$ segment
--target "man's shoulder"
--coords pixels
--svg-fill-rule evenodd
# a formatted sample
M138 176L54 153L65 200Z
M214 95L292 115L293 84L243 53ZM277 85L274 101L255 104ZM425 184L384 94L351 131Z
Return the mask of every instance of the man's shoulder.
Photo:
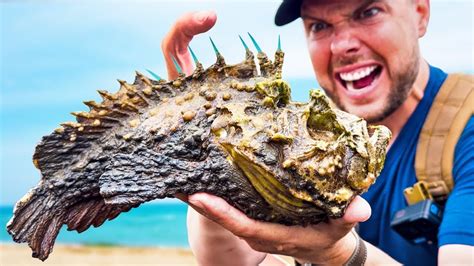
M465 127L456 147L452 173L453 175L454 187L450 194L445 207L445 212L438 236L439 242L439 246L450 244L474 245L474 224L465 222L474 220L474 215L472 203L474 196L474 149L471 148L474 147L474 119L472 116Z
M438 236L439 242L439 246L450 244L474 245L474 224L470 223L466 224L466 221L474 220L474 214L472 211L472 202L474 195L474 158L474 117L472 116L473 108L472 97L474 97L474 75L458 74L462 82L457 86L465 90L470 90L469 96L462 96L463 104L467 106L468 112L465 116L466 121L464 121L461 133L455 147L452 174L454 185L449 197L445 208L445 212ZM471 96L471 103L466 103L466 100Z
M418 109L426 112L426 117L422 123L422 128L420 132L416 150L415 161L416 176L421 180L428 181L430 193L443 200L450 192L459 175L456 167L463 164L463 160L474 152L474 150L465 148L471 146L473 125L472 117L474 102L474 91L473 87L472 76L461 74L447 74L439 69L431 67L430 72L430 78L427 87L425 96Z

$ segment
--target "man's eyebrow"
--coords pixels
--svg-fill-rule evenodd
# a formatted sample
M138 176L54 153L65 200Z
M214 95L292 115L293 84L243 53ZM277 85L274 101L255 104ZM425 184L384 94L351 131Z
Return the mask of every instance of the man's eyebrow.
M364 2L357 7L355 11L352 12L352 14L357 14L361 13L365 9L372 4L378 2L383 2L386 0L365 0ZM315 17L310 14L302 14L300 15L302 19L309 19L323 22L327 22L323 19Z
M301 14L301 18L304 19L309 19L318 21L325 22L324 20L320 18L314 17L310 15Z

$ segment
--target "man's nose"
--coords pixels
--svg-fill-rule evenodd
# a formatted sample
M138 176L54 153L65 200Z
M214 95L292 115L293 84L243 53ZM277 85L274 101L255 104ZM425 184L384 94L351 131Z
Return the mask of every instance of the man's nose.
M338 55L343 56L351 55L358 52L360 48L361 44L359 39L355 36L353 30L345 28L347 29L339 30L335 31L331 43L331 51L334 55Z

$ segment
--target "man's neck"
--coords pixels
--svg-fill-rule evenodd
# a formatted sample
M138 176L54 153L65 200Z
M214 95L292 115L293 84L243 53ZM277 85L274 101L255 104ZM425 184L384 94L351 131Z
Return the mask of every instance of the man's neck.
M392 139L390 140L389 147L393 144L397 137L409 118L412 114L423 97L424 95L424 91L428 82L429 76L429 66L425 60L421 60L419 72L413 86L410 91L408 96L404 103L394 112L389 116L379 123L388 127L392 132Z

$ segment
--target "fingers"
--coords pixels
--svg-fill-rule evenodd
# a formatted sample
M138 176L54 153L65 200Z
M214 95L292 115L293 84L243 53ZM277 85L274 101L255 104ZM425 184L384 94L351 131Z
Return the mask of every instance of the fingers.
M369 204L366 200L359 196L357 196L350 204L347 209L345 215L341 218L344 220L348 223L355 223L364 222L368 220L370 218L371 214L371 208Z
M370 207L366 201L360 197L356 197L347 208L346 213L342 218L337 219L333 219L328 222L304 227L300 226L288 226L272 223L257 221L249 218L243 213L229 205L226 201L218 197L204 193L198 193L189 196L188 201L190 205L203 215L221 226L246 242L252 249L260 252L282 254L300 258L304 260L316 260L327 261L337 259L344 261L348 259L340 255L350 255L354 248L354 237L348 232L354 227L356 223L367 220L370 216L371 211Z
M342 229L334 236L338 238L348 233L357 223L366 221L370 218L371 214L371 208L367 201L360 196L356 196L352 202L349 205L343 217L342 218L330 220L330 226L335 226Z
M288 238L295 235L295 232L298 236L302 227L297 226L291 227L274 223L270 223L253 220L240 211L230 205L224 200L218 197L204 193L195 193L197 194L190 195L188 199L191 206L203 215L221 225L235 235L247 239L256 239L263 240L267 242L277 241L283 238ZM276 235L275 232L279 232Z
M189 38L189 42L195 35L208 31L216 23L217 17L214 11L200 11L198 12L194 12L184 15L176 22L176 26L174 29L178 31L185 37Z
M195 193L197 194L190 195L188 199L191 206L198 208L198 212L210 219L221 225L228 230L239 236L244 236L249 228L253 228L254 221L250 219L244 214L238 210L229 205L226 201L218 197L209 194L203 193Z
M188 50L188 46L193 37L198 34L205 32L212 28L216 22L217 17L214 11L201 11L186 14L179 18L165 37L162 42L162 48L167 68L169 79L175 79L178 75L178 73L171 58L170 54L174 56L180 65L184 73L191 74L193 70L193 63Z
M299 239L300 244L319 242L320 246L329 246L343 237L354 227L356 223L364 221L370 217L371 211L369 204L362 198L358 196L351 203L348 207L345 214L342 218L329 220L329 223L322 223L306 227L296 226L286 226L278 224L258 221L249 218L243 213L229 205L226 201L218 197L204 193L198 193L189 196L188 200L190 205L206 217L214 221L233 233L233 234L245 239L250 243L265 243L268 248L273 244L276 248L281 247L282 240L285 240L285 245L289 247L293 244L291 239ZM271 250L262 250L258 249L257 250L269 252Z

